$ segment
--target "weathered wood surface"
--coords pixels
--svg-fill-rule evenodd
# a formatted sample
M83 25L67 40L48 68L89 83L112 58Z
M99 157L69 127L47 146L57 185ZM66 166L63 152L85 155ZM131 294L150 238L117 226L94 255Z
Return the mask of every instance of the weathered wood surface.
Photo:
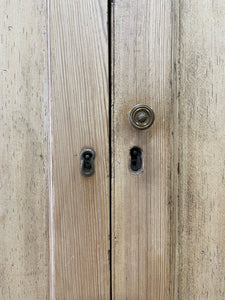
M53 151L54 226L53 256L54 254L53 286L52 295L59 299L109 299L110 288L109 251L109 165L108 105L109 101L108 92L108 50L107 17L107 1L84 0L74 1L66 0L60 1L52 0L50 10L51 67L52 81ZM83 147L93 147L96 152L95 166L96 170L94 176L89 178L82 177L80 173L80 152Z
M225 157L225 132L224 128L225 122L225 91L224 87L225 79L225 5L224 1L195 0L187 1L181 0L180 5L180 19L179 38L180 52L178 56L178 81L179 91L178 95L179 109L178 131L179 159L179 173L178 190L179 194L178 207L178 242L177 246L178 254L176 263L177 267L176 299L216 299L221 300L225 298L225 279L224 275L225 257L225 237L224 233L225 223L225 204L224 200L225 190L224 167Z
M224 276L225 254L224 218L225 212L224 197L225 125L225 38L225 5L222 1L196 0L187 1L153 0L117 0L112 3L112 87L113 91L112 122L112 299L118 300L157 299L198 299L221 300L225 298L225 283ZM110 299L109 231L109 124L108 65L107 0L26 1L7 0L1 3L0 20L1 35L0 44L0 91L1 99L0 130L1 141L0 148L0 299ZM129 111L138 103L149 104L157 116L154 124L148 131L139 131L131 127L128 120ZM87 179L80 175L80 151L85 145L96 149L96 175ZM134 146L141 146L144 157L144 172L138 175L131 174L129 170L129 149ZM52 102L50 119L49 95ZM52 135L49 149L50 129Z
M24 300L39 299L46 299L48 291L48 185L48 91L47 68L46 10L45 1L7 1L1 1L0 20L0 93L1 102L0 111L0 135L1 139L0 148L0 237L0 299L20 299Z
M170 139L171 87L170 82L172 77L171 70L171 1L119 0L113 4L113 44L112 65L114 81L113 90L113 153L114 170L113 175L112 229L113 261L113 299L127 299L131 300L144 299L169 299L170 269ZM132 128L128 121L129 111L138 103L146 104L152 107L155 112L156 118L154 125L148 130L142 131ZM129 151L132 146L138 146L143 150L144 162L144 172L138 175L131 174L129 167Z

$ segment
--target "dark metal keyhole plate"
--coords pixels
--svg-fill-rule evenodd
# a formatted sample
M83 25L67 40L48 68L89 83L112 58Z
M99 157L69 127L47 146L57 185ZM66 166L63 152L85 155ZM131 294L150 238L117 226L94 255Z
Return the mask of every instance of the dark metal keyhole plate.
M80 156L81 160L81 174L86 177L88 177L94 174L94 167L95 151L91 148L84 148L81 152Z
M143 171L143 167L142 150L138 147L132 147L134 148L130 149L130 168L132 172L137 174Z

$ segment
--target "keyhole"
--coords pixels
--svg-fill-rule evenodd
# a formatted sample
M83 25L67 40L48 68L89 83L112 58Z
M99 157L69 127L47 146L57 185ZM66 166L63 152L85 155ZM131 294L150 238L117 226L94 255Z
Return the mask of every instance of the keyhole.
M88 152L83 154L84 160L84 168L90 170L92 167L92 161L91 163L92 154Z
M94 173L94 167L95 151L91 148L84 148L81 152L80 156L81 160L81 174L86 177L92 176Z
M136 147L131 148L130 151L130 168L133 173L140 173L143 169L142 151L140 148L135 146Z

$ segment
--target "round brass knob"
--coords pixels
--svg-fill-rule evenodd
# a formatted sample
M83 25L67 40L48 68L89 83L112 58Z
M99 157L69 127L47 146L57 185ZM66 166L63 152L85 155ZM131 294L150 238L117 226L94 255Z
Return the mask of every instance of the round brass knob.
M143 104L137 104L130 112L129 119L132 126L138 129L142 129L141 130L149 128L153 123L155 118L154 113L151 107L148 106Z

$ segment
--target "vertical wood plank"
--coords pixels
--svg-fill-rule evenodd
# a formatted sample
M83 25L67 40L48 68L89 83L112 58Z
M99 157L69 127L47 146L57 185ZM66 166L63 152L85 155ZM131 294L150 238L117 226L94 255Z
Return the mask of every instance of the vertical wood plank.
M225 221L225 207L224 203L225 187L224 171L225 157L225 132L224 128L225 120L225 91L224 87L225 77L225 5L224 1L196 0L186 1L180 0L180 30L179 101L179 203L178 210L179 216L178 255L177 267L178 281L177 298L182 299L225 299L225 279L224 275L225 255L225 237L224 233Z
M170 269L170 124L171 102L171 28L172 24L171 13L171 1L148 0L115 0L113 6L113 74L114 78L113 95L113 140L114 148L113 159L114 163L113 180L113 202L112 209L113 235L112 239L113 249L113 299L135 299L169 299ZM131 127L128 120L129 112L133 106L140 103L146 104L152 107L155 112L156 118L154 125L147 131L139 131ZM134 146L138 146L143 150L144 162L144 172L138 175L131 174L129 167L129 149Z
M53 141L53 166L54 204L54 261L55 265L54 276L55 295L56 299L109 299L110 283L109 260L109 162L108 107L109 103L108 90L108 47L107 24L107 1L103 0L72 1L68 0L52 0L50 8L51 17L50 26L51 51L52 91ZM91 147L96 151L95 170L94 176L85 179L80 173L80 152L83 147Z
M48 180L48 101L47 66L46 6L45 1L21 1L17 0L11 1L1 1L0 20L0 96L1 100L0 111L0 135L1 139L0 148L0 234L1 238L0 247L0 299L46 299L48 292L48 224L47 220L48 190L47 184Z

